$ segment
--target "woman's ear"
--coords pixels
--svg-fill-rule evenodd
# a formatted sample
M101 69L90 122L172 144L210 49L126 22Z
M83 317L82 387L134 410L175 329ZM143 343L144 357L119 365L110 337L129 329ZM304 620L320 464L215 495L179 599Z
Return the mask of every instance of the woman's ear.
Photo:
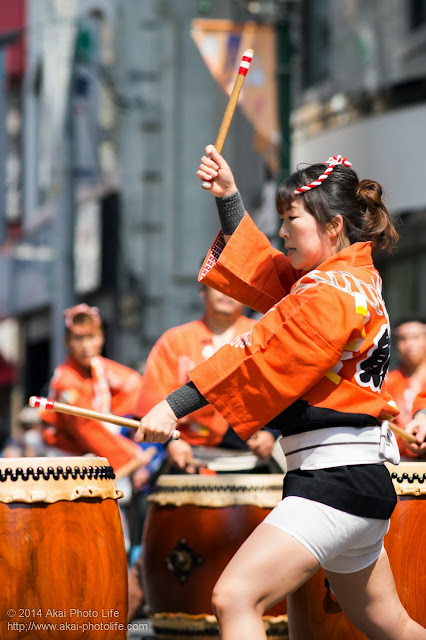
M344 223L342 215L338 214L333 218L331 222L328 223L328 233L331 238L335 238L339 236L344 230Z

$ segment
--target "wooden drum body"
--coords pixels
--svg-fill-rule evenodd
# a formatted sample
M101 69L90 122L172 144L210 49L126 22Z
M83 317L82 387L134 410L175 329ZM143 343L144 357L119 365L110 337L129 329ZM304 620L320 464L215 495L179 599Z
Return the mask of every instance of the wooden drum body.
M409 615L422 626L426 627L426 558L424 550L426 546L426 462L405 462L396 466L388 465L399 500L391 519L390 529L385 538L385 547L387 551L399 596ZM324 583L325 571L321 570L287 599L290 626L291 640L365 640L366 636L351 624Z
M150 504L145 522L142 543L142 577L146 602L152 615L154 628L160 638L202 638L218 635L217 627L211 606L211 596L214 585L233 555L249 535L279 501L282 495L282 474L226 474L222 475L161 475L149 499ZM281 602L264 617L269 637L287 638L287 622L285 602Z
M12 640L26 638L57 640L98 639L125 639L127 622L127 565L120 514L116 500L122 495L115 485L113 471L106 458L36 458L2 459L0 465L0 556L2 583L0 594L0 636Z

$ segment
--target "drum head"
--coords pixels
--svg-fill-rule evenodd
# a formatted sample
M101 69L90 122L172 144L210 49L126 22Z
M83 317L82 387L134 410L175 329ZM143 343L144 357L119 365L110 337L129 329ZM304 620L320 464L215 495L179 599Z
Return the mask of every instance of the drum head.
M116 488L114 471L106 458L98 457L42 457L38 458L5 458L0 460L0 502L7 503L19 502L30 503L40 502L53 503L62 500L76 500L80 498L111 498L116 499L122 497L122 492Z
M397 465L388 464L386 465L391 475L396 493L401 496L408 495L419 496L426 495L426 461L415 461L411 462L402 462Z
M147 500L162 505L171 505L178 506L189 505L219 507L238 505L251 505L266 508L274 508L282 498L283 474L228 474L211 476L205 475L177 474L179 475L161 475Z

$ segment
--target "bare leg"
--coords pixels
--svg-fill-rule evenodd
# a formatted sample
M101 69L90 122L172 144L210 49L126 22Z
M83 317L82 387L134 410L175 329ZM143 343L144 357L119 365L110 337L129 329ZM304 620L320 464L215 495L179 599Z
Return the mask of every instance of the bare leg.
M264 611L285 597L292 591L300 586L319 569L319 564L313 554L297 540L273 525L262 523L254 531L235 554L220 577L213 591L212 603L219 624L222 640L235 640L240 637L246 640L264 640L266 636L262 618Z
M426 640L426 629L422 627L411 619L403 607L396 590L394 580L386 552L383 552L375 563L366 569L350 574L340 574L332 572L326 572L333 591L340 605L350 620L372 640Z

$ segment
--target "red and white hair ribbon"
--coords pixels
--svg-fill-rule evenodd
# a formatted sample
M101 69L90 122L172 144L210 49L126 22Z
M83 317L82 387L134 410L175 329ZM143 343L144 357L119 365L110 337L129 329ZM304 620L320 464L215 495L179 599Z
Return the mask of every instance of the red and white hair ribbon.
M101 320L98 307L92 307L84 303L82 303L75 306L65 309L63 313L65 317L65 325L68 329L74 333L80 334L85 332L85 329L81 329L79 326L74 323L75 316L80 314L88 316L91 320L94 326L98 327L101 326Z
M292 193L295 195L306 192L316 187L321 185L323 181L327 178L337 165L341 164L350 168L351 164L346 157L343 157L340 155L330 157L324 164L329 165L325 172L317 178L317 180L307 185L298 188Z

